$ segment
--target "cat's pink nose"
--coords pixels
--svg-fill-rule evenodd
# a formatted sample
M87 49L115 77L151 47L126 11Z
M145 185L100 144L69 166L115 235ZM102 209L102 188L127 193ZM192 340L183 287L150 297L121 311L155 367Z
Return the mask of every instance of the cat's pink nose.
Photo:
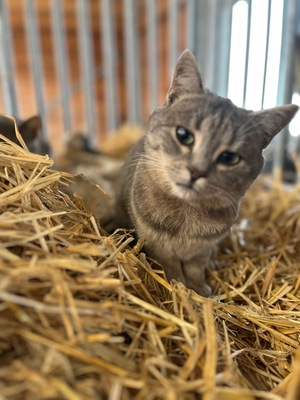
M193 167L189 167L189 170L191 174L191 181L194 182L200 178L202 178L207 177L207 173L205 171L201 171Z

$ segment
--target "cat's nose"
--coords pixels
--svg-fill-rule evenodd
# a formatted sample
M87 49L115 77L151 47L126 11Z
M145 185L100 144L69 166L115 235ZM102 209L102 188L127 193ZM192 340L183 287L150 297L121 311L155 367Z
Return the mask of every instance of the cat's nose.
M201 171L193 167L189 167L189 169L191 176L191 181L194 182L200 178L204 178L207 177L207 172L205 171Z

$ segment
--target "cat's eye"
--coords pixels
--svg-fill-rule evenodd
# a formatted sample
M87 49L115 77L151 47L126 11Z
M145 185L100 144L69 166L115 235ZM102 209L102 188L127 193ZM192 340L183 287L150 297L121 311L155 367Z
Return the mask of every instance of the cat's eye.
M232 166L237 164L240 162L241 158L242 157L238 154L233 152L224 152L222 153L221 153L217 160L218 163L224 165L228 166Z
M189 146L193 145L195 140L194 134L185 128L181 127L177 127L176 130L176 136L179 142L184 145Z

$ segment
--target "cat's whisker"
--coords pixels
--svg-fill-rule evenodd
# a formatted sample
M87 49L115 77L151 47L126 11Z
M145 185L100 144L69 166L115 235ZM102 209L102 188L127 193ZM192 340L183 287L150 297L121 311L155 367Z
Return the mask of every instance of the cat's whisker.
M161 160L157 159L146 159L142 158L138 160L133 160L133 162L127 165L130 167L135 166L139 164L140 165L159 165L161 164Z
M163 169L160 165L154 164L152 165L141 165L141 168L144 169L142 170L146 172L153 171L164 171L164 167Z
M140 165L158 165L158 166L162 164L162 163L158 161L160 160L140 160Z
M150 163L146 162L146 163L141 162L139 165L146 170L148 170L150 168L160 170L164 170L163 166L157 163Z

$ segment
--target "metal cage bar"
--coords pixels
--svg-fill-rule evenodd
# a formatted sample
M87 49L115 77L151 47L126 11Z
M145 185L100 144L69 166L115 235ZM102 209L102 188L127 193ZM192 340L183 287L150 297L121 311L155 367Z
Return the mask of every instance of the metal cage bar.
M127 120L132 123L138 123L141 119L141 105L140 72L139 51L137 42L136 21L135 9L133 0L123 0L124 19L125 39L125 63L126 85L127 85L126 92L126 100Z
M18 105L16 92L16 88L14 78L14 58L12 48L13 50L12 42L10 22L9 15L7 7L7 0L0 0L0 69L4 102L5 112L10 115L13 115L14 117L18 117Z
M157 48L158 28L156 16L157 9L156 4L156 0L147 0L147 39L148 53L147 51L148 59L147 57L148 65L150 70L148 83L149 87L150 99L150 107L152 111L157 105L158 97L158 69L159 61Z
M296 28L296 0L292 0L284 2L282 34L281 53L281 58L279 72L279 76L277 98L277 105L280 105L291 102L293 87L293 50ZM287 126L275 139L275 147L273 167L275 172L280 166L283 166L289 133Z
M41 54L40 36L37 24L37 18L35 4L34 0L26 0L25 3L26 29L29 50L31 63L31 69L33 77L35 94L39 113L42 121L42 127L41 131L43 136L46 138L48 137L47 130L47 126L46 119L47 115L44 92L44 78Z
M97 120L95 113L96 96L95 95L95 80L94 59L92 49L92 39L90 23L89 8L89 3L85 0L76 0L76 7L79 32L79 44L80 64L85 100L85 109L87 128L87 136L91 146L96 144Z
M196 28L196 0L186 0L186 45L188 49L195 53Z
M196 34L197 34L195 42L196 45L195 50L195 54L200 66L203 77L206 84L211 90L215 90L214 71L216 40L216 31L214 23L212 23L212 18L216 18L217 8L217 4L216 0L203 0L196 3ZM214 51L209 50L214 48Z
M215 61L214 64L214 75L215 89L216 93L226 98L228 91L229 65L230 57L231 28L232 18L232 12L233 0L223 0L218 6L216 11L215 38L215 47L219 62Z
M108 131L112 131L117 128L119 120L119 109L117 100L118 96L118 75L116 70L117 66L117 59L115 38L114 35L115 29L113 21L112 4L112 0L101 0L101 16L100 23L102 27L102 48L103 60L105 92L106 116L106 126Z
M168 34L169 52L169 65L170 75L172 75L174 69L178 59L178 0L169 0L168 11L168 16L169 30Z
M70 96L69 73L69 68L68 57L66 57L67 52L65 40L65 29L63 16L61 4L61 0L52 0L51 16L53 35L54 49L55 53L56 65L61 93L61 103L63 112L64 130L68 137L70 137L72 128L70 108Z
M247 30L247 36L246 55L245 66L244 81L243 100L243 107L245 106L247 91L248 70L249 59L250 41L250 35L251 31L250 31L252 20L251 21L252 11L252 0L247 0L248 6L248 11Z
M270 33L271 19L271 13L272 1L270 0L268 0L268 14L267 29L266 44L265 57L264 64L263 83L263 88L261 102L261 108L263 108L265 98L266 84L266 79L268 62L269 44Z

